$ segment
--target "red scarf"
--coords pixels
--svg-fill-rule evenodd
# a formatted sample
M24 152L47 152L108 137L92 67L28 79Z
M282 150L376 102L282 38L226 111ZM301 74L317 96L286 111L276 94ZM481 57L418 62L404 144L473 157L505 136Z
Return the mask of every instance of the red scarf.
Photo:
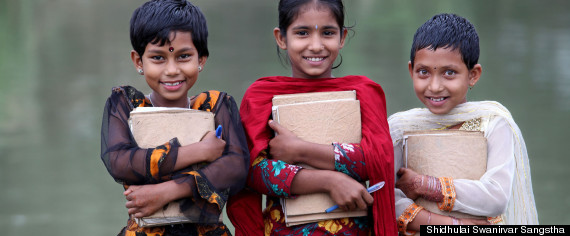
M365 155L365 161L369 178L371 185L380 181L385 181L385 187L372 194L374 198L373 211L373 222L375 235L396 235L397 231L395 214L393 148L387 121L385 95L380 85L364 76L349 76L337 78L311 79L303 79L279 76L260 78L249 87L241 101L240 114L246 134L250 151L250 162L254 161L262 150L266 149L274 133L267 125L271 112L273 95L327 91L337 91L356 90L356 94L361 106L362 139L360 143ZM261 206L261 195L249 190L244 190L237 195L232 197L228 203L228 215L235 227L236 236L247 235L264 235L264 227Z

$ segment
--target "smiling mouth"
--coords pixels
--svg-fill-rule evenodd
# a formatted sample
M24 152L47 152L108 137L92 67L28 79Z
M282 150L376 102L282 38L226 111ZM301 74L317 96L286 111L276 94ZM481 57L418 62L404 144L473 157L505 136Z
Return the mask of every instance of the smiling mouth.
M327 57L302 57L306 60L308 60L312 62L318 62L322 61Z
M182 81L178 81L176 82L160 82L163 84L167 86L176 86L182 83Z
M436 102L440 102L445 100L449 97L437 97L439 98L432 97L428 97L429 100Z

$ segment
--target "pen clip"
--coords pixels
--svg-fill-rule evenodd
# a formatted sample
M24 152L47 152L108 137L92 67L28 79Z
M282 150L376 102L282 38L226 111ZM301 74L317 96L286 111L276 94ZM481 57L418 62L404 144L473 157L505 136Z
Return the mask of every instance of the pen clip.
M219 125L218 126L216 129L215 134L217 138L221 138L222 132L222 127L223 126Z

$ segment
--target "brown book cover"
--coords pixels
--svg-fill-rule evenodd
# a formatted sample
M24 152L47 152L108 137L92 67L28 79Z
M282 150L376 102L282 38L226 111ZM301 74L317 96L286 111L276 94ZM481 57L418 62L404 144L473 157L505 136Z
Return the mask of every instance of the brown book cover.
M348 91L321 92L303 93L291 94L275 95L272 100L272 105L277 106L287 104L292 104L299 103L316 101L337 100L341 100L345 99L352 100L356 100L356 90L350 90Z
M478 180L486 172L487 156L487 141L482 132L457 130L439 130L435 131L421 131L405 132L403 137L405 165L419 174L437 177L450 177L454 179L465 179ZM431 212L461 218L478 218L485 219L486 217L475 216L458 212L444 212L439 210L437 203L418 198L415 202Z
M360 104L356 97L355 91L342 91L338 92L322 92L314 93L316 97L311 97L312 93L299 94L299 98L294 96L297 94L274 96L273 119L290 130L300 138L306 141L322 144L330 144L334 142L357 143L361 142L361 127ZM338 209L330 213L324 211L335 204L328 194L323 193L301 195L294 199L283 199L282 204L287 226L315 222L328 219L363 216L367 215L366 210L352 211L348 212ZM305 165L304 168L313 168ZM284 101L291 103L286 105Z
M181 145L188 145L200 141L207 132L214 130L214 117L213 113L204 111L190 109L180 108L150 107L140 107L134 109L130 114L129 123L131 131L138 146L142 148L153 148L166 143L176 136ZM152 215L141 218L134 218L138 225L142 227L151 227L163 225L183 223L194 223L180 212L180 201L175 201L170 203Z

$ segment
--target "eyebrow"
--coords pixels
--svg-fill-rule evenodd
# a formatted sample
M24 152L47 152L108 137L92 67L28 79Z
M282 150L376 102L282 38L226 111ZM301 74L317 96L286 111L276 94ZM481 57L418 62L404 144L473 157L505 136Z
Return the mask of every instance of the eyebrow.
M179 49L175 49L175 51L181 52L196 51L196 49L192 47L186 47ZM149 53L164 53L168 51L168 49L164 50L158 49L152 49L147 51Z
M443 66L436 66L437 68L450 69L455 69L458 67L454 65L445 65ZM425 67L429 68L433 68L435 66L430 66L422 64L417 64L416 63L415 68L421 68Z
M291 29L293 30L303 30L314 29L314 27L311 27L302 25L300 26L296 26ZM332 26L323 26L322 29L327 30L327 29L329 30L334 29L338 30L339 28L340 27ZM321 26L319 26L319 29L321 29Z

